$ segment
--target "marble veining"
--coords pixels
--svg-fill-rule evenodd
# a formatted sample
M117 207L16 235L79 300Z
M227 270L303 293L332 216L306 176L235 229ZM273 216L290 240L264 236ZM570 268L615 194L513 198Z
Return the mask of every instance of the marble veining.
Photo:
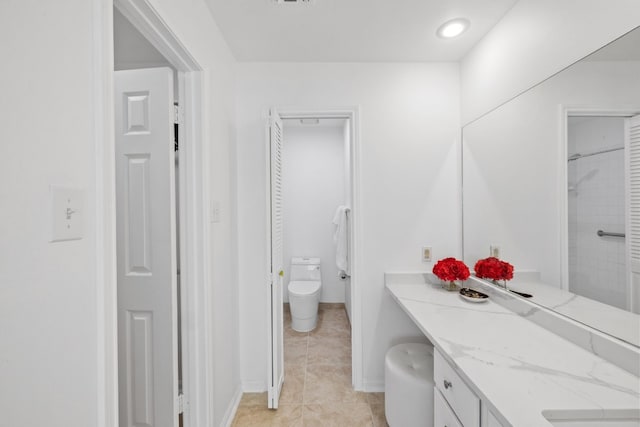
M411 301L430 305L434 307L439 307L443 309L454 311L462 310L463 311L477 311L473 305L467 304L467 306L461 307L453 307L447 304L440 304L428 301L420 300L421 299L404 298L405 301ZM501 312L488 310L483 312L487 313L491 313L497 315L512 316L514 313L505 312ZM457 295L457 292L452 294Z
M616 330L619 336L630 338L637 333L640 323L636 315L556 289L552 289L548 286L532 282L523 287L522 282L518 285L509 287L516 290L532 292L538 295L538 302L519 297L511 292L507 292L479 279L472 277L469 281L471 285L488 294L501 305L551 331L636 375L640 377L640 348L631 344L626 340L615 337L575 320L578 312L582 313L582 319L592 319L600 315L600 320L610 328L616 326ZM564 311L548 309L552 300L558 302L559 298L563 301L557 304L564 305ZM571 308L573 315L567 316L567 307ZM545 301L544 308L539 305L540 300Z
M640 379L635 375L527 319L524 315L533 315L541 309L530 307L522 313L517 313L497 303L492 295L487 303L477 304L466 302L454 292L448 292L433 284L425 283L429 277L421 274L388 274L385 278L386 286L393 297L433 344L438 348L470 386L498 417L504 425L521 426L551 426L541 412L553 410L596 410L635 409L640 407Z
M568 305L573 302L574 302L578 299L578 295L574 294L573 295L569 295L567 299L564 301L560 302L556 304L551 304L550 303L549 308L556 310L558 310Z
M509 288L518 291L529 293L533 295L530 301L548 308L571 318L579 322L586 324L635 346L640 346L640 316L634 313L593 300L543 283L539 280L524 276L519 278L518 274L509 284Z

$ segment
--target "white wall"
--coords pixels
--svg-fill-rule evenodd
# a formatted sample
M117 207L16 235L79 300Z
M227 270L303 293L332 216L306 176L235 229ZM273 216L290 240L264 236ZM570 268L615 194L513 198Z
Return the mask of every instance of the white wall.
M499 108L464 128L464 230L465 260L471 266L477 259L487 257L489 245L496 244L501 245L501 257L513 264L516 269L541 271L541 281L557 286L561 286L562 270L561 244L563 201L567 194L565 174L566 156L563 149L564 139L561 130L560 105L596 109L629 108L634 105L638 106L640 97L640 62L597 62L583 61Z
M162 67L167 67L173 69L174 97L174 101L178 102L179 85L177 71L167 60L115 7L113 12L114 34L113 40L114 50L114 70L123 70Z
M462 122L467 123L547 78L634 28L640 24L640 5L637 0L526 0L520 0L505 16L463 59L461 66L462 108Z
M163 66L171 67L171 65L165 58L116 8L113 15L114 27L114 66L115 70Z
M321 261L322 287L321 302L344 302L344 281L340 279L335 260L336 256L336 247L333 241L335 226L332 222L337 206L346 204L344 190L347 173L344 161L345 145L343 126L287 126L285 120L283 152L283 194L285 285L289 283L291 269L289 265L291 258L297 256L320 257ZM288 293L285 287L285 301L288 301Z
M33 1L0 1L0 51L2 56L0 113L3 118L3 139L0 160L0 236L0 335L2 342L0 361L2 424L9 426L67 425L80 426L96 425L97 378L95 222L93 178L94 174L92 80L91 1L71 0L62 4ZM50 221L49 184L79 187L86 189L85 234L83 240L55 243L48 243Z
M352 158L351 149L352 145L351 138L351 120L346 120L343 130L344 131L345 149L344 158L345 170L351 172L346 175L345 184L345 200L347 206L352 207L353 205L353 197L352 190L353 186L352 167ZM345 296L344 294L345 308L350 324L353 324L352 315L352 298L351 277L347 276L344 280L344 286ZM347 225L351 228L350 220ZM348 254L349 259L353 256ZM351 242L349 246L353 246Z
M345 204L348 206L351 206L353 202L352 187L352 158L351 149L352 145L351 138L351 120L346 120L343 127L344 153L343 157L344 161L344 170L348 172L345 176L344 183Z
M429 271L433 265L420 262L421 246L432 246L435 258L460 255L460 233L458 147L460 127L459 110L458 65L451 63L417 64L239 63L237 76L238 162L238 192L239 274L241 330L241 374L245 389L262 389L266 388L267 344L266 227L265 116L269 107L323 108L356 106L360 108L360 186L360 275L353 284L361 287L362 301L353 303L362 305L363 343L363 387L380 390L383 383L383 363L385 351L394 343L404 339L420 339L421 333L384 290L383 272L400 270Z
M568 163L569 186L568 197L569 211L568 215L569 231L569 290L574 293L625 309L627 304L625 239L613 237L600 237L596 235L598 229L620 233L625 233L625 156L624 149L577 159ZM616 117L581 117L570 120L568 131L568 154L577 153L586 154L613 148L624 147L625 140L624 127L624 118Z
M99 1L73 0L62 2L45 2L30 0L0 1L0 51L2 56L0 113L3 118L3 151L0 160L1 239L0 244L0 331L1 340L0 361L2 426L100 426L106 417L98 410L98 395L101 390L98 368L98 316L105 302L97 297L101 291L97 274L94 126L94 9L110 15L111 5ZM210 148L211 196L223 202L223 220L211 229L212 271L207 281L213 293L210 310L214 327L210 344L214 356L210 368L214 378L212 402L218 426L239 385L235 269L233 230L230 170L233 114L233 60L207 8L201 0L153 0L160 15L179 36L196 59L207 69L205 92L207 132L205 142ZM48 202L50 183L86 188L85 236L82 240L48 244L49 209Z

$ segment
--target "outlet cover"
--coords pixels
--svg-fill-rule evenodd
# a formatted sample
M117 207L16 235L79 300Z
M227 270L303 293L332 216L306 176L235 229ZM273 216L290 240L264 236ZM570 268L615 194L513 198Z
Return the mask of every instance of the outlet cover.
M491 257L500 258L500 247L497 245L491 245L490 248L490 255Z
M422 261L425 262L431 262L432 258L432 248L430 247L422 247Z

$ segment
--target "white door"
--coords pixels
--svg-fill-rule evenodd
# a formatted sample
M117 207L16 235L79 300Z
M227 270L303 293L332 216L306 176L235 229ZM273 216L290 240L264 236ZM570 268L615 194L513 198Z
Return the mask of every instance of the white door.
M627 266L628 275L627 279L628 291L628 309L636 313L640 313L640 116L636 116L626 120L625 127L626 134L625 149L627 165L626 169L627 217L626 232Z
M174 172L173 109L173 73L167 68L115 71L116 181L117 213L117 252L119 408L119 427L174 427L178 425L177 304Z
M284 380L283 307L283 228L282 205L282 156L283 128L281 119L276 111L272 110L270 115L269 138L269 147L270 159L269 163L270 225L270 246L269 250L270 258L269 284L270 288L270 309L269 318L271 335L269 340L270 344L269 355L270 359L269 368L268 408L277 408L280 394Z

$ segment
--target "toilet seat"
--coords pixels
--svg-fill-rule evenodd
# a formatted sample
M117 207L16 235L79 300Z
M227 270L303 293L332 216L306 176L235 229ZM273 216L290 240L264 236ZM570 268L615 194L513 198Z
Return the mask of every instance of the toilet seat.
M289 292L298 296L302 296L315 294L321 287L321 281L291 281L288 286L288 290Z

